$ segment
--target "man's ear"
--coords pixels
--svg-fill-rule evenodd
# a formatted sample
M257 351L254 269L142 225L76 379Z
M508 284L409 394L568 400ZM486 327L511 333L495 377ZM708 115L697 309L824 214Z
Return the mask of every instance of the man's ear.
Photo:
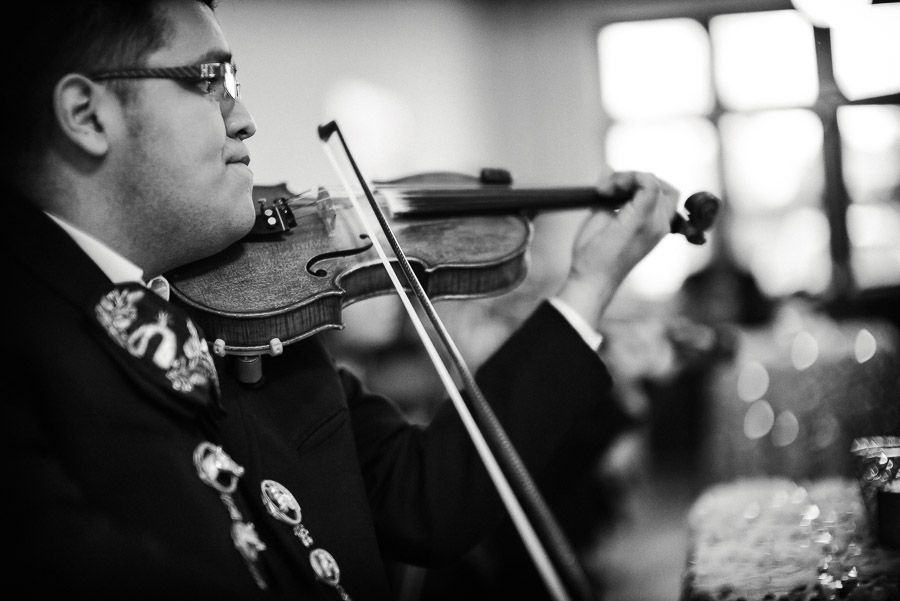
M111 93L103 86L80 74L71 73L62 77L57 83L54 90L53 104L55 115L63 136L87 153L97 157L103 156L109 149L108 133L104 106L109 102Z

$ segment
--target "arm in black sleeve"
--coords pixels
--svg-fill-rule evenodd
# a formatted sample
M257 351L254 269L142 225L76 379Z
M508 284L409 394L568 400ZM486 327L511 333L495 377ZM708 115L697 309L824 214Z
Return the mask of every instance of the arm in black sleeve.
M428 564L452 558L464 552L503 518L503 505L453 405L446 401L426 428L410 427L398 410L381 397L366 393L352 375L344 374L356 439L380 540L387 557L404 561ZM575 429L593 428L598 438L612 439L629 421L610 397L611 379L603 363L557 311L544 302L477 372L478 383L528 470L536 475L546 468L555 454Z

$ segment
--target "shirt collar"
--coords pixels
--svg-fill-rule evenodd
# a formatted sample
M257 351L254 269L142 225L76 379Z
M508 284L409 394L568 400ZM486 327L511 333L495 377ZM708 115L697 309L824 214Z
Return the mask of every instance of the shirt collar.
M109 278L115 284L126 282L143 282L143 270L129 260L112 249L104 243L53 214L47 213L61 228L69 234L72 238Z

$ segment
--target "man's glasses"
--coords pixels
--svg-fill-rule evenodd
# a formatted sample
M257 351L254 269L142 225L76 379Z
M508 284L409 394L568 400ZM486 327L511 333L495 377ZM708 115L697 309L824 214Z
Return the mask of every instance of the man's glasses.
M124 69L92 73L89 77L94 80L103 80L125 78L160 78L199 82L207 82L206 94L219 94L223 100L240 98L240 86L236 77L236 66L231 62L222 62L174 67L142 68Z

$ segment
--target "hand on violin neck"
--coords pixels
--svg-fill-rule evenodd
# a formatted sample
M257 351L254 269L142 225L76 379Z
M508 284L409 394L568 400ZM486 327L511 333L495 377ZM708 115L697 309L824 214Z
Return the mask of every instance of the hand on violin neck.
M596 188L603 194L626 193L632 194L632 200L626 203L616 212L600 209L593 211L585 218L574 240L572 260L568 277L557 296L566 302L591 324L596 325L621 283L631 271L671 230L671 220L676 211L679 193L673 186L651 174L642 172L617 172L600 180Z

